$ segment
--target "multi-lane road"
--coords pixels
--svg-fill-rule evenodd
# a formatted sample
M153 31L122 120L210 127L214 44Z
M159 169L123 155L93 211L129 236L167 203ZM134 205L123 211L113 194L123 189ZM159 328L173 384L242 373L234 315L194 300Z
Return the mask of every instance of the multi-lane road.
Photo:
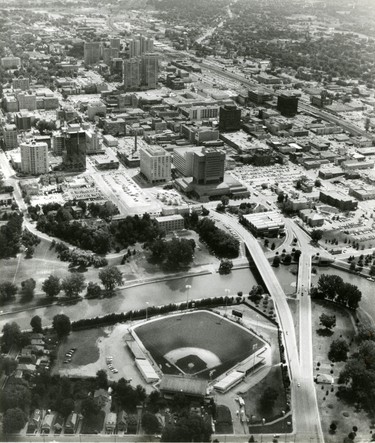
M297 341L294 326L294 322L283 290L257 240L242 226L232 217L214 212L213 217L217 220L232 228L245 243L270 294L275 304L281 330L283 331L283 338L285 349L285 354L289 367L291 382L292 404L294 427L298 441L307 441L319 443L324 441L316 399L316 395L312 377L312 353L311 330L311 313L307 288L311 263L311 254L309 253L302 258L303 277L300 288L307 292L302 296L306 301L301 309L303 313L301 319L304 323L300 331L301 340L300 353L298 352ZM302 237L301 242L306 243L306 238ZM305 346L307 346L305 354Z

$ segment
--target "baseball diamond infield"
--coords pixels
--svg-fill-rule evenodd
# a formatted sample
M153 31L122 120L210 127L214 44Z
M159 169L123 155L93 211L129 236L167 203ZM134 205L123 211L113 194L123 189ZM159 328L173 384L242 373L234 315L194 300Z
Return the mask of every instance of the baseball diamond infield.
M264 342L247 329L231 321L209 311L197 311L188 313L173 315L149 321L133 328L133 333L148 351L163 373L168 374L186 374L208 379L212 376L216 378L253 354L254 349L259 349L264 346Z

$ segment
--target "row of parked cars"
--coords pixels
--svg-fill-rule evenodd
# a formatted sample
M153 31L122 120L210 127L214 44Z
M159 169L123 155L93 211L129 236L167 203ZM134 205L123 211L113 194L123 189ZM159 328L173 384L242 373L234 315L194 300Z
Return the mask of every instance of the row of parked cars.
M113 362L113 358L112 356L109 356L106 358L106 362L108 367L111 371L111 372L115 374L119 372L118 371L117 369L113 367L112 360Z
M66 364L70 363L72 359L73 355L77 349L78 348L71 348L65 355L66 358L65 359L63 363Z

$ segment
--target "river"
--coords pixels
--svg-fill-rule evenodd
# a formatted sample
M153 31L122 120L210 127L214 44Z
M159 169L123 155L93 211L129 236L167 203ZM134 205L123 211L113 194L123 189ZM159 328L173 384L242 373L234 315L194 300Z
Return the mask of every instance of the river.
M320 275L324 274L340 276L345 282L356 285L362 293L362 298L359 305L363 314L375 322L375 282L368 281L366 278L338 269L331 267L315 267L317 273L312 275L312 285L316 286ZM296 286L296 275L291 272L293 269L296 270L296 266L281 266L278 268L274 269L282 287L286 294L291 294L295 292Z
M67 314L72 321L84 318L89 318L104 315L108 313L144 308L148 302L148 307L186 301L187 295L189 300L210 297L226 296L225 289L229 289L231 295L236 295L238 291L242 291L246 295L257 281L251 270L247 268L232 271L230 275L222 276L217 273L183 278L161 282L146 284L125 289L115 296L108 299L88 300L84 299L75 305L65 306L54 305L46 308L37 308L25 312L4 314L0 318L0 331L6 322L15 321L23 328L29 328L30 319L35 315L39 315L42 319L43 326L51 325L54 315L61 313ZM375 296L375 283L353 274L330 267L317 267L317 274L312 276L312 284L316 285L319 277L322 273L340 275L345 281L357 285L363 294L360 307L375 320L375 304L373 300ZM291 272L295 266L281 266L274 270L286 294L291 294L295 292L296 276ZM189 294L187 294L186 285L190 285Z
M108 313L144 308L148 302L148 307L186 301L187 295L189 296L189 300L210 297L226 296L225 289L229 289L231 295L236 295L238 291L248 292L257 281L249 268L232 271L229 275L210 274L178 279L132 287L122 290L120 294L108 299L83 300L74 305L66 306L53 305L49 307L37 308L25 312L4 314L0 318L0 331L6 322L16 321L22 329L29 328L30 320L35 314L41 317L43 326L51 325L54 315L62 313L66 314L72 321L84 318L89 318L104 315ZM186 285L190 285L189 294L187 292Z

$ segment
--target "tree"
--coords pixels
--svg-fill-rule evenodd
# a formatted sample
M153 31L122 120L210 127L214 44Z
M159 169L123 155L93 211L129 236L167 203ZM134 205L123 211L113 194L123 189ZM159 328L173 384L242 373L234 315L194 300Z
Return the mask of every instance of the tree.
M27 420L26 415L20 408L11 408L6 411L3 417L3 430L5 434L18 433L25 425Z
M272 266L275 267L279 267L281 260L279 256L275 256L273 260Z
M107 389L108 387L108 379L107 372L104 370L98 370L96 374L96 386L97 384L98 388Z
M146 411L142 416L141 422L143 430L144 430L146 434L156 434L160 429L160 424L157 418L153 413L149 412Z
M29 301L33 299L34 295L34 291L36 286L36 282L32 277L28 279L21 282L21 293L23 301Z
M369 325L359 324L357 330L356 340L360 343L367 340L375 341L375 327Z
M318 179L316 179L314 185L315 183L315 187L321 187L321 181Z
M93 398L91 397L87 397L82 401L81 408L82 415L85 417L88 417L97 415L101 409L99 404L95 402Z
M340 338L333 341L332 341L328 355L328 358L332 361L346 361L347 359L347 354L349 351L349 346L346 340Z
M330 426L330 433L334 434L337 428L337 426L335 422L332 422Z
M64 314L58 314L53 317L53 328L60 339L70 334L71 328L71 323L69 317Z
M336 316L334 315L330 315L323 313L322 314L319 318L320 320L320 324L326 328L327 329L331 329L336 326Z
M82 274L75 272L70 275L64 278L61 284L61 288L65 291L66 296L70 298L74 298L78 297L79 293L84 289L85 285L85 278Z
M263 287L259 285L254 285L250 291L249 292L249 299L255 303L259 302L262 298L262 294L264 293Z
M43 283L42 285L42 289L46 294L47 296L51 297L51 298L56 296L60 293L61 287L59 278L51 274Z
M32 318L30 322L30 326L31 326L34 333L41 333L42 331L42 323L41 318L37 315L33 317Z
M292 256L290 254L286 254L283 260L283 263L286 265L290 265L292 260Z
M222 259L220 263L219 270L219 274L222 275L230 274L233 267L233 263L231 260L227 259Z
M338 382L345 385L339 390L338 395L352 403L357 403L362 407L368 411L372 411L373 406L375 403L375 381L374 377L375 365L375 342L369 340L365 340L359 345L358 352L354 353L346 363L343 370L341 371Z
M101 298L102 289L97 283L89 282L87 288L85 297L89 299Z
M298 262L301 255L301 251L297 249L297 250L294 251L293 257L296 262Z
M4 374L8 376L10 375L17 369L18 363L14 358L6 357L0 357L0 377L3 372Z
M6 323L3 327L2 332L3 334L1 338L1 343L3 352L9 352L13 346L20 348L26 345L30 342L26 334L22 333L18 324L14 322Z
M317 288L319 293L321 293L324 297L329 299L330 300L334 300L336 293L337 289L343 284L343 279L339 276L335 275L331 275L323 274L319 277L318 283L318 287Z
M108 292L113 292L114 288L119 285L123 284L123 279L121 271L115 266L111 266L103 269L99 272L99 277L103 285Z
M26 412L30 406L31 402L31 394L30 390L26 381L21 379L10 379L7 384L6 388L1 392L0 405L2 412L12 408L19 408Z
M318 243L318 242L323 236L323 231L318 229L313 229L311 233L311 238L314 243Z
M71 398L65 398L62 402L58 410L63 416L65 418L67 418L70 414L70 413L74 411L75 403L73 399Z
M204 420L201 416L195 415L189 415L187 416L183 416L178 418L176 423L165 426L163 430L161 441L166 442L189 442L193 441L206 442L210 441L210 439L212 432L212 428L209 422Z
M12 283L13 282L7 281L0 284L0 305L2 305L7 302L13 299L17 292L17 286Z

